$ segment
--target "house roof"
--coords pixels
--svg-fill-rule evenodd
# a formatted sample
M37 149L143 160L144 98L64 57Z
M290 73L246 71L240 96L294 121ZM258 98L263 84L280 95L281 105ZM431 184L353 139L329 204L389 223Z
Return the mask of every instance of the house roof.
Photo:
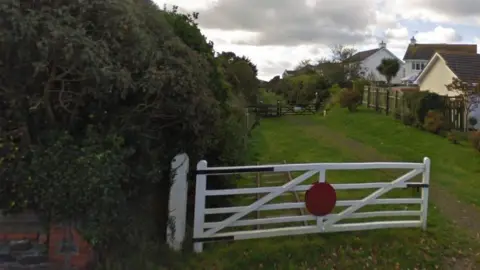
M435 62L443 60L448 68L462 81L468 83L476 83L480 81L480 54L474 54L466 52L439 51L437 51L431 59L423 71L419 75L416 80L418 82L426 76Z
M455 52L450 52L442 51L437 53L445 60L447 65L458 78L464 82L471 83L478 83L480 80L480 54L475 54Z
M477 52L477 44L410 44L407 49L403 58L403 60L428 60L432 58L436 51L445 51L462 52L476 54Z
M358 52L349 58L344 61L348 62L357 62L362 61L369 57L381 49L382 48L377 48L375 49L374 49Z

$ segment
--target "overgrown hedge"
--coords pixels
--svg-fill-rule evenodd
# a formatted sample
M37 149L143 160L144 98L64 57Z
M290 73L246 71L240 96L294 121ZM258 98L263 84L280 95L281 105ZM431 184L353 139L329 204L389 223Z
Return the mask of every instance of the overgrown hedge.
M188 153L194 166L199 159L206 158L211 165L240 164L244 158L244 102L230 91L215 58L212 44L207 42L194 21L196 14L186 15L161 10L151 1L97 0L17 1L4 2L0 8L0 132L0 207L11 212L33 209L47 222L73 222L98 251L106 254L117 248L139 252L143 247L140 238L162 244L167 222L171 159L180 152ZM147 269L140 265L134 265L139 269Z
M444 97L432 92L424 91L420 91L416 92L406 92L404 95L406 102L407 107L412 116L407 115L405 118L413 118L413 123L419 126L423 126L426 117L429 111L434 111L438 112L442 114L446 111L446 107Z

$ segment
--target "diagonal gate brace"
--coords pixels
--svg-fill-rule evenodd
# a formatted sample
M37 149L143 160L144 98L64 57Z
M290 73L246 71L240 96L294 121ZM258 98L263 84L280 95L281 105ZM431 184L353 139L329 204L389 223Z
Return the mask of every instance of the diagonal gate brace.
M279 189L266 195L260 199L246 207L241 211L220 222L218 226L209 230L204 233L203 237L210 237L219 231L226 227L233 222L237 221L251 212L256 210L262 206L280 195L285 192L291 189L319 172L317 171L309 171L297 177L291 181L285 184Z
M358 210L372 201L373 201L379 197L395 188L397 185L409 180L414 177L423 172L421 169L416 169L407 173L393 181L387 186L379 189L370 195L361 200L358 204L353 205L336 215L331 218L327 219L324 223L325 228L333 225L337 222L343 218L347 217L354 212Z

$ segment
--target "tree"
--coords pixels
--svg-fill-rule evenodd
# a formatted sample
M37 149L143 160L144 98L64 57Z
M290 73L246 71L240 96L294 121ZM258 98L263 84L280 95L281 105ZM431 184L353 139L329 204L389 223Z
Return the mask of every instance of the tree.
M188 153L193 164L201 157L218 166L241 164L245 155L243 144L244 126L244 106L237 106L235 97L228 87L223 73L214 56L213 44L205 39L195 22L196 15L179 14L176 9L162 12L152 1L105 0L70 0L66 1L14 1L0 6L3 27L0 39L0 124L0 207L9 211L35 210L45 221L74 223L97 251L108 251L118 245L140 248L138 234L159 244L166 239L164 233L167 225L169 192L171 181L170 163L172 158L180 152ZM255 71L242 59L241 71L248 65L250 74L238 77L240 85L246 77L254 78Z
M337 44L331 47L330 46L331 56L331 61L335 63L342 63L344 62L353 56L357 51L355 48Z
M384 58L381 62L379 66L377 67L377 71L384 76L386 80L388 85L390 85L391 81L397 74L400 68L400 64L399 63L396 59Z
M234 93L243 95L243 96L248 102L252 104L256 103L258 94L258 90L260 82L257 78L257 68L248 58L243 56L241 58L232 52L223 52L217 55L217 59L219 63L223 69L224 74Z
M480 101L480 84L476 83L470 84L463 81L459 79L454 77L451 83L446 86L448 91L453 92L457 94L461 97L464 104L464 123L468 122L467 120L469 113L473 111L477 108ZM469 130L468 129L468 125L465 124L465 131Z

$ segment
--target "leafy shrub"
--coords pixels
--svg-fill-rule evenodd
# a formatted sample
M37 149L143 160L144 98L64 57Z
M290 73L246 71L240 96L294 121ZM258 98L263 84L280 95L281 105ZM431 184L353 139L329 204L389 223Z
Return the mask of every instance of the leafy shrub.
M412 126L413 125L415 121L415 116L414 118L413 114L410 113L406 113L400 116L402 123L408 126Z
M458 140L456 135L452 132L448 132L447 135L447 139L454 144L458 144Z
M474 148L479 151L480 151L480 131L475 131L471 133L469 137L469 140Z
M446 108L444 98L438 94L426 91L420 91L418 92L411 92L405 93L405 97L407 106L412 113L414 117L416 122L422 127L428 112L432 110L442 113L444 112Z
M423 128L428 131L437 134L442 130L444 130L445 126L444 122L444 117L442 113L436 111L430 110L427 114L423 122Z
M201 156L217 166L239 164L244 157L243 134L244 103L232 107L232 92L216 62L212 44L207 42L191 16L160 10L152 1L98 0L85 1L71 0L67 1L14 1L10 4L0 5L3 25L16 27L4 27L0 36L0 74L9 80L2 80L0 90L0 172L0 208L12 211L34 209L47 224L51 221L75 223L97 251L110 249L119 244L135 250L140 243L127 240L137 241L136 232L162 243L167 224L169 192L171 181L171 159L180 152L187 152L193 165ZM228 181L208 181L215 183Z
M359 91L351 89L345 89L340 92L339 99L339 103L342 108L347 108L351 112L356 111L357 107L361 104L362 98L361 94Z
M338 84L334 84L333 86L328 89L329 97L326 103L325 109L328 110L332 109L333 108L338 105L339 105L340 94L342 90L342 89Z

